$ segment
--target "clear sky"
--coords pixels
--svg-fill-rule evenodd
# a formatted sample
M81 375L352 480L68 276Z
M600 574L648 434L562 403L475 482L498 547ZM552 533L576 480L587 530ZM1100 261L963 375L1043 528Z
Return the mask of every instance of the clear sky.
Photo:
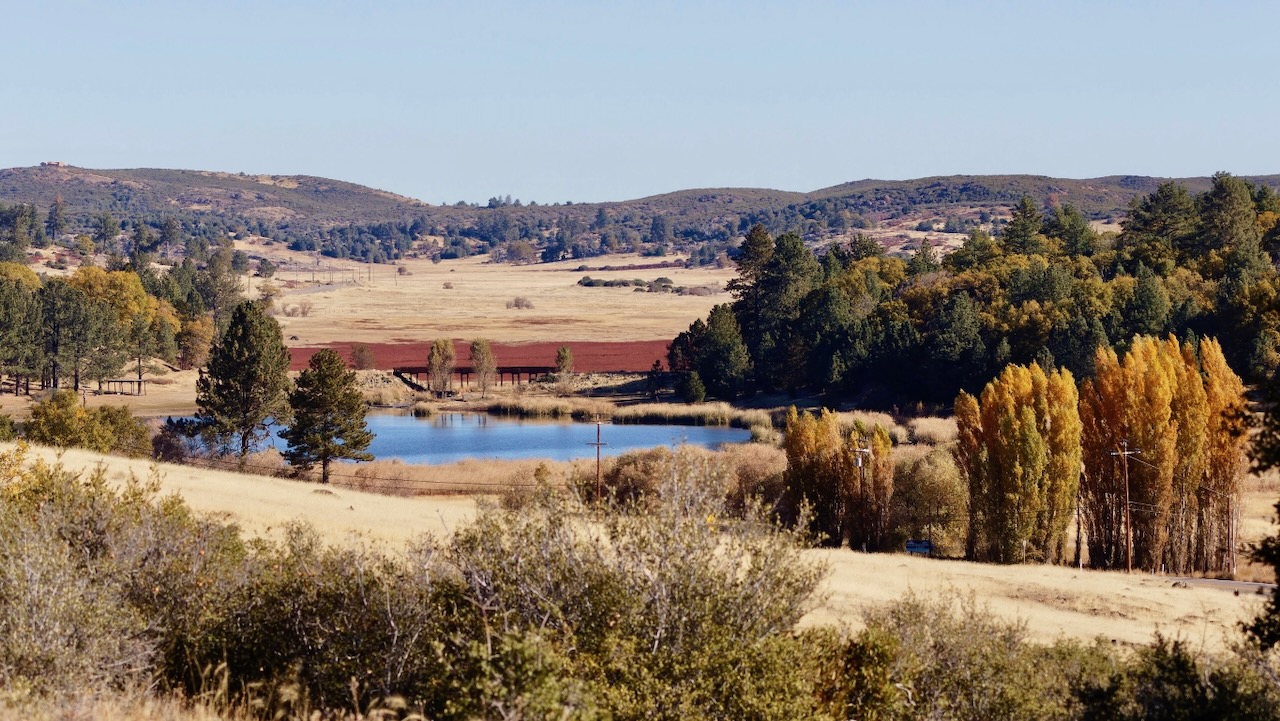
M806 191L866 177L897 179L956 173L1032 173L1076 178L1125 173L1166 176L1280 173L1280 2L682 2L474 2L166 1L72 2L0 2L0 168L57 160L95 168L162 167L326 176L361 183L436 203L507 195L537 202L619 200L692 187L750 186Z

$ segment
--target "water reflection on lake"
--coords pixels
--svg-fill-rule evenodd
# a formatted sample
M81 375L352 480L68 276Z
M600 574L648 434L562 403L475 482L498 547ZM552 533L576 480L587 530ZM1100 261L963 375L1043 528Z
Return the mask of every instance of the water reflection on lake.
M407 463L442 464L472 458L547 458L561 461L595 456L596 425L591 423L533 421L470 413L446 413L428 418L416 418L411 415L376 413L367 416L368 428L377 435L368 450L379 459L397 458ZM602 427L603 455L612 456L630 450L687 443L712 448L728 443L745 442L751 437L748 430L723 427L661 425L615 425L606 423Z

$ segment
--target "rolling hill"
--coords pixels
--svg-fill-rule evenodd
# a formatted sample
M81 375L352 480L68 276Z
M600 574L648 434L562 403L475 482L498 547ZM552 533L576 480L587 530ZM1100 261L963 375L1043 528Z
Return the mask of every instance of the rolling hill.
M525 240L546 259L585 256L651 244L658 253L670 246L687 250L710 245L701 255L705 261L753 223L762 223L774 233L796 230L810 240L821 240L881 226L888 221L901 228L905 221L973 217L982 209L998 216L1025 194L1047 205L1071 203L1094 219L1120 218L1132 197L1152 192L1164 178L1126 175L1087 179L1066 179L1032 175L952 176L893 181L866 179L808 192L737 188L691 189L626 201L586 204L524 205L493 199L487 204L432 205L389 192L319 177L154 169L98 170L51 165L0 170L0 204L32 203L44 210L60 195L73 226L87 228L95 215L105 211L118 218L155 222L172 215L190 224L206 221L283 241L300 250L317 250L333 256L380 260L399 258L416 240L431 235L445 257L486 251ZM1209 188L1210 177L1176 178L1194 193ZM1253 182L1280 189L1280 174L1248 178Z

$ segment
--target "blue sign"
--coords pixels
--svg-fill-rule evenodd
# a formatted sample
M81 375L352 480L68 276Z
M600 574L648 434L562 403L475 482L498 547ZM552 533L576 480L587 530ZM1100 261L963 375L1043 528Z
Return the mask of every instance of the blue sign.
M930 541L926 540L908 540L906 543L906 551L911 554L931 555L932 551L932 545Z

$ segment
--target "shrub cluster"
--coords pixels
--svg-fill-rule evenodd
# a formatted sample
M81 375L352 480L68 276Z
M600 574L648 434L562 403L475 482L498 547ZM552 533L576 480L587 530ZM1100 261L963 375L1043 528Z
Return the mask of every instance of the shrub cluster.
M1128 654L1105 644L1030 644L1021 626L998 621L974 603L909 598L867 613L863 631L797 630L822 573L802 558L800 540L749 514L735 521L723 501L723 479L697 456L679 452L667 460L643 514L593 510L543 484L517 508L482 507L475 522L444 543L426 539L399 553L364 546L326 547L308 526L290 526L281 541L243 540L235 527L196 517L178 498L157 496L155 479L112 487L101 470L84 477L39 462L28 464L22 447L0 455L0 681L8 702L43 709L43 699L133 693L141 687L178 694L230 715L283 718L417 714L432 719L1013 719L1280 718L1280 658L1246 647L1218 659L1198 658L1181 642L1162 639Z

